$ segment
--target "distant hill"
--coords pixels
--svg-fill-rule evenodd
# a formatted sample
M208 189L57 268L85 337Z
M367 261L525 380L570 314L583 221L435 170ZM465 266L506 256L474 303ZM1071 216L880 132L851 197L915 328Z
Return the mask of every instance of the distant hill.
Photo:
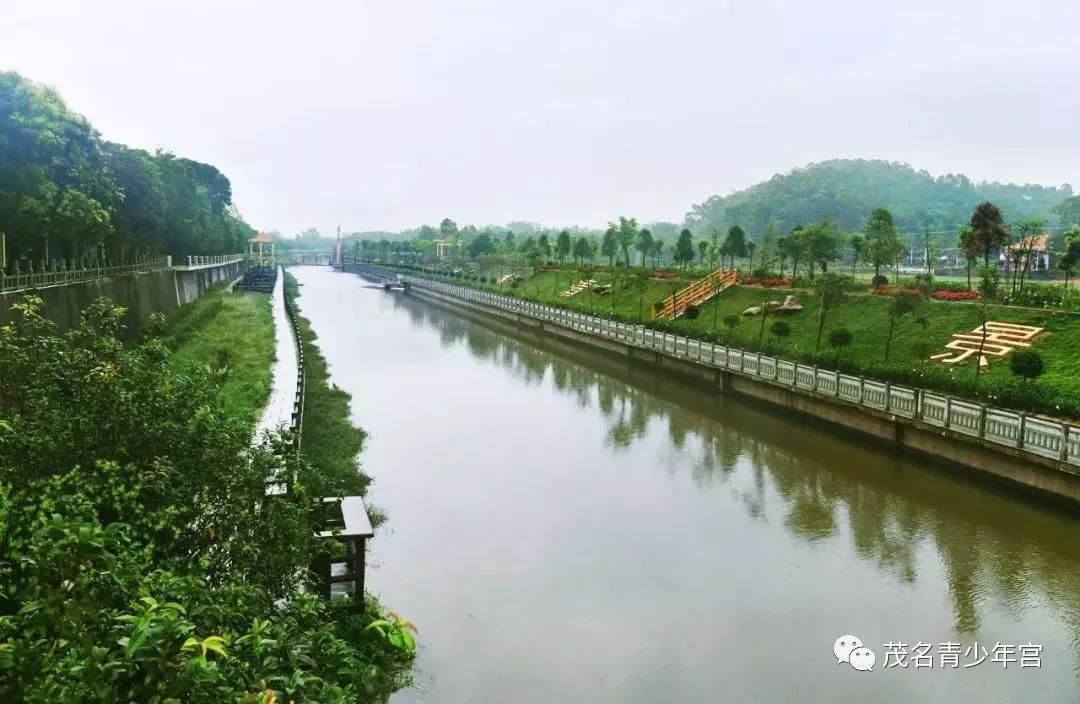
M988 200L999 206L1009 222L1042 216L1052 223L1058 220L1050 211L1074 194L1069 184L1058 187L975 182L963 175L932 176L925 171L917 171L909 165L881 160L843 159L810 164L725 196L713 196L692 208L686 216L686 225L700 233L737 224L753 235L760 233L775 219L778 231L784 232L797 225L831 218L837 219L842 230L861 231L872 209L883 206L891 211L899 229L906 233L920 232L927 226L951 244L951 233L967 221L977 203Z

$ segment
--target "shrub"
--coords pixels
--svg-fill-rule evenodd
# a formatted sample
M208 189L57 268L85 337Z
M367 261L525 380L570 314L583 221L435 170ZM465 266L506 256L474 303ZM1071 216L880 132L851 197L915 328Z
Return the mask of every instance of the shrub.
M723 324L728 328L732 330L740 324L741 320L739 316L734 314L725 316L723 320Z
M1010 356L1009 363L1010 370L1014 375L1019 376L1029 381L1043 374L1045 370L1045 363L1039 354L1033 350L1027 349L1015 350Z
M781 320L778 320L773 322L770 328L770 332L774 337L783 339L789 337L791 333L791 327L789 323Z
M838 328L829 332L827 339L828 344L835 349L840 350L850 345L853 340L853 334L848 330L844 328Z
M693 321L699 316L700 310L696 305L691 304L686 307L683 314L687 319Z
M888 282L888 278L884 275L878 275L872 277L871 285L876 288L878 287L885 286Z

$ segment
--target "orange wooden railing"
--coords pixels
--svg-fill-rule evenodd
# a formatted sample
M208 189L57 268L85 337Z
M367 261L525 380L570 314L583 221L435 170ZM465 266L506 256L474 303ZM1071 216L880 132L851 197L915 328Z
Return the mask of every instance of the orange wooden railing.
M694 282L667 299L663 308L658 312L653 313L653 318L664 319L673 319L681 315L689 305L700 305L727 288L736 283L737 275L735 271L727 271L719 269L703 278Z

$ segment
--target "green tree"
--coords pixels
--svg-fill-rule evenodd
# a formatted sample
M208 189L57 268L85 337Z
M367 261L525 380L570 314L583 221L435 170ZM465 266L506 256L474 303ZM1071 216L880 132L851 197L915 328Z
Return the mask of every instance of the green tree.
M710 250L710 243L706 240L698 240L699 261L703 264L708 261Z
M675 245L673 256L675 263L682 264L684 268L694 259L694 253L693 236L689 229L683 229L680 233Z
M753 260L755 251L757 247L756 243L752 241L749 241L746 246L749 260L748 266L748 270L753 274Z
M457 237L458 233L458 227L456 223L449 218L444 218L440 224L439 231L443 238Z
M738 257L742 258L747 256L747 244L746 235L742 228L737 225L733 225L728 231L721 248L721 253L730 259L729 269L734 269L734 259Z
M549 239L547 234L541 234L537 240L537 251L540 257L545 261L551 258L552 251Z
M865 237L866 255L874 268L875 277L880 276L880 270L884 265L894 263L903 251L903 245L894 223L892 215L886 208L876 208L871 214L866 224Z
M581 235L575 242L573 248L573 256L578 260L580 265L583 265L587 259L591 259L592 255L592 249L591 244L587 238Z
M973 230L970 227L966 226L960 229L958 243L964 255L967 280L967 287L970 291L972 287L971 276L973 267L980 255L980 244Z
M918 294L905 292L902 292L890 298L888 309L889 326L885 343L884 357L884 361L888 362L890 350L896 324L899 319L913 312L917 309L920 300Z
M1014 292L1022 292L1027 275L1030 269L1031 259L1031 253L1045 233L1045 220L1040 218L1021 220L1016 226L1019 232L1017 240L1013 247L1017 258L1013 268L1013 286Z
M1010 238L1009 229L1005 226L1003 217L999 209L991 203L985 202L978 205L971 217L970 226L972 234L978 245L978 250L983 258L984 267L989 268L991 255L1005 247L1008 243Z
M651 277L650 273L643 268L635 271L634 278L638 291L639 296L638 315L639 322L644 322L643 311L643 298L645 290Z
M827 315L842 302L844 295L844 278L834 273L824 273L816 285L816 293L819 300L818 330L815 345L815 354L818 353Z
M654 258L654 266L659 267L662 258L665 245L664 241L660 239L654 238L653 245L653 249L652 253Z
M1064 282L1067 296L1069 291L1070 278L1075 274L1078 267L1080 267L1080 225L1076 225L1064 233L1065 249L1058 254L1058 266L1066 277Z
M490 233L484 232L476 236L466 247L469 257L474 260L482 256L493 254L496 248Z
M609 258L609 265L614 267L614 259L618 252L619 245L618 241L617 228L612 224L604 233L600 249L601 255Z
M567 230L561 230L556 239L555 251L561 265L568 255L569 257L572 247L571 236Z
M1076 225L1080 224L1080 196L1073 196L1066 199L1061 203L1053 208L1052 212L1060 217L1063 224L1070 225Z
M639 233L634 247L641 253L641 266L645 267L646 256L652 253L654 244L652 235L649 229L642 228Z
M805 227L800 234L800 239L805 245L807 259L813 264L817 264L823 274L828 272L828 264L840 258L842 247L843 238L833 222L827 221Z
M791 260L793 269L792 278L798 278L798 267L801 262L805 261L808 253L807 241L804 233L805 228L801 226L796 226L783 241L784 254Z
M616 236L619 250L622 254L624 263L628 269L630 266L630 249L634 246L639 236L639 227L635 218L628 218L620 216L616 230L617 234Z
M852 235L849 239L848 243L852 250L852 264L851 273L854 278L856 267L860 259L864 254L866 246L865 239L860 235Z

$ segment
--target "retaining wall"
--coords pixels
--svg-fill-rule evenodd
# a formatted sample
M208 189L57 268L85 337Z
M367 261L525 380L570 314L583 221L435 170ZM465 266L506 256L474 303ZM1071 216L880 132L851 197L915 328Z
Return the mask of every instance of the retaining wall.
M69 329L76 324L83 309L100 297L106 297L127 309L127 323L130 330L137 330L148 321L151 314L157 312L169 312L195 300L218 282L240 276L247 267L245 260L220 265L186 269L172 269L128 274L82 282L57 285L0 294L0 325L9 322L13 316L9 307L27 295L36 295L44 300L44 315L55 323L61 331Z

